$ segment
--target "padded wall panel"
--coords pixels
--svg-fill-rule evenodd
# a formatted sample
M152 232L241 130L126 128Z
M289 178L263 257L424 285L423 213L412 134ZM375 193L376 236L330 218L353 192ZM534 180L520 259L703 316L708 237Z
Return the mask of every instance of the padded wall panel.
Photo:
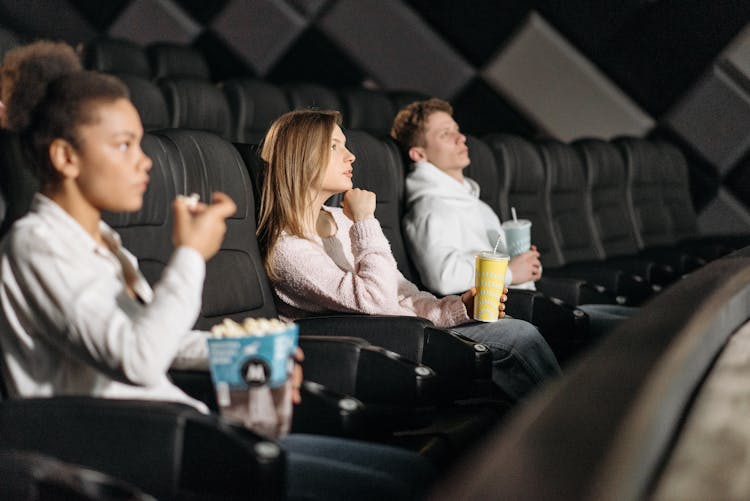
M497 56L486 65L482 71L483 78L498 91L505 95L531 118L540 129L557 138L566 141L586 136L608 138L624 134L640 136L649 131L654 123L651 117L644 112L538 14L532 12L516 35Z
M750 95L721 67L715 65L666 116L667 125L692 146L722 174L726 174L750 146Z
M457 52L440 38L406 5L396 0L340 0L320 18L319 26L355 60L370 73L375 80L387 89L419 89L429 94L450 99L476 72ZM404 71L393 71L399 67Z
M284 2L271 0L234 0L213 21L212 28L221 35L231 48L256 70L257 74L265 74L307 26L307 20L293 8ZM248 16L263 22L254 22L251 30L248 24Z
M111 25L108 33L112 36L129 39L144 45L159 41L166 41L180 43L190 43L201 31L201 27L176 4L170 0L133 0Z
M701 234L711 235L714 234L747 234L747 228L750 227L750 214L747 210L745 205L723 188L720 188L717 197L705 207L698 217L698 225Z

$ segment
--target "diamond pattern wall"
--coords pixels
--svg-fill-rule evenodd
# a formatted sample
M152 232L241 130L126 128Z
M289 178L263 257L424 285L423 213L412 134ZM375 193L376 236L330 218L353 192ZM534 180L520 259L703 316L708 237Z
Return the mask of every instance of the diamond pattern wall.
M702 144L707 138L698 131L671 127L669 117L690 114L681 104L687 94L700 93L713 64L750 18L750 2L699 2L627 0L502 0L473 0L469 3L447 0L174 0L0 0L0 26L33 37L61 38L77 45L99 34L128 38L142 44L165 40L192 45L206 54L213 77L218 81L237 75L252 75L279 83L309 80L333 87L368 85L389 90L410 89L452 100L463 129L478 134L500 130L528 135L546 133L571 138L585 130L585 115L571 114L568 136L559 132L567 123L544 123L553 116L533 111L508 89L499 69L509 48L532 12L569 44L580 58L601 73L603 79L633 104L646 130L654 123L653 133L679 141L695 161L693 186L696 205L705 212L706 227L731 219L744 224L749 217L750 144L731 145L731 155L712 155L724 151L712 139L710 152ZM737 109L727 115L743 117L733 126L750 130L750 124ZM746 61L741 57L731 66L741 74ZM714 111L720 121L722 109ZM512 65L502 71L513 73ZM623 126L619 132L633 132ZM555 60L541 62L554 66Z

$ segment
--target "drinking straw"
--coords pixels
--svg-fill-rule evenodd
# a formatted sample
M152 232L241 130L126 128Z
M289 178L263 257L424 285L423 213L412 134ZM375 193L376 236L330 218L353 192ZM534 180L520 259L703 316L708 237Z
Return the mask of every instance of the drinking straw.
M517 215L515 207L511 207L512 216L515 223L517 223L518 222L517 217Z
M501 231L498 235L495 246L494 245L493 254L497 253L497 249L501 241L503 242L503 248L507 248L502 230Z

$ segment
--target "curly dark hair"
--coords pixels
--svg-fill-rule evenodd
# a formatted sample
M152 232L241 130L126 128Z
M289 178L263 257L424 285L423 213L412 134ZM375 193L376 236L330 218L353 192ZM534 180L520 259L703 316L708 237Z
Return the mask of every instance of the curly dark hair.
M80 59L73 48L64 42L40 41L12 49L6 53L0 72L0 99L6 107L6 113L3 127L19 132L28 125L31 112L35 104L40 101L49 82L63 75L82 70Z

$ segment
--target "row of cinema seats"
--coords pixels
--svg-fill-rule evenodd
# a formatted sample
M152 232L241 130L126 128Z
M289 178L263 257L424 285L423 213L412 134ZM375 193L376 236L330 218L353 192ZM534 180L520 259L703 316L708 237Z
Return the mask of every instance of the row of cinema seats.
M292 430L350 436L399 445L419 451L440 466L447 466L495 424L508 405L490 386L490 355L485 347L415 318L329 316L301 321L301 344L307 355L303 404L296 409ZM197 416L189 409L146 403L114 403L84 399L9 401L0 404L0 446L31 449L99 469L130 481L157 497L174 498L184 490L202 493L221 480L192 470L214 460L221 470L226 461L238 461L234 474L241 467L253 472L264 459L256 454L273 448L273 444L212 419ZM138 256L144 275L154 282L170 256L171 202L178 193L198 193L206 200L214 190L226 191L238 204L238 212L230 219L221 251L208 263L201 316L195 327L206 328L228 317L240 320L247 316L277 316L255 237L255 201L248 171L237 149L217 135L204 131L167 130L145 135L143 147L154 163L142 210L133 214L110 214L105 218L122 235L124 244ZM175 372L172 377L187 391L216 408L213 390L206 372ZM122 465L123 458L139 453L160 458L155 464ZM162 461L178 465L172 476L159 477ZM39 422L51 417L57 425L46 433L38 434ZM219 445L226 440L239 441L228 448L225 459L214 458L213 454L224 454ZM131 428L146 430L147 437L135 440L124 431ZM264 484L271 494L279 492L273 477ZM185 427L197 419L201 426L197 431L185 431ZM131 451L113 460L111 450ZM102 435L98 441L91 441L92 428ZM234 447L247 452L248 458L231 452ZM201 454L201 462L193 463L189 454ZM224 484L230 495L239 484ZM280 461L273 461L273 471L280 469ZM356 334L357 338L331 336ZM127 445L138 444L136 452Z
M408 91L381 92L359 88L342 89L338 91L313 83L290 83L280 86L252 77L238 77L215 84L211 79L208 64L201 53L187 46L170 43L156 43L144 48L127 40L107 38L97 38L84 45L82 57L86 68L116 75L127 84L147 129L173 128L195 128L195 122L206 123L201 116L207 107L220 108L222 113L213 114L214 120L210 125L211 130L232 141L257 144L275 118L287 111L302 108L336 109L342 112L345 127L365 130L376 135L387 134L397 110L411 101L425 97L420 93Z

